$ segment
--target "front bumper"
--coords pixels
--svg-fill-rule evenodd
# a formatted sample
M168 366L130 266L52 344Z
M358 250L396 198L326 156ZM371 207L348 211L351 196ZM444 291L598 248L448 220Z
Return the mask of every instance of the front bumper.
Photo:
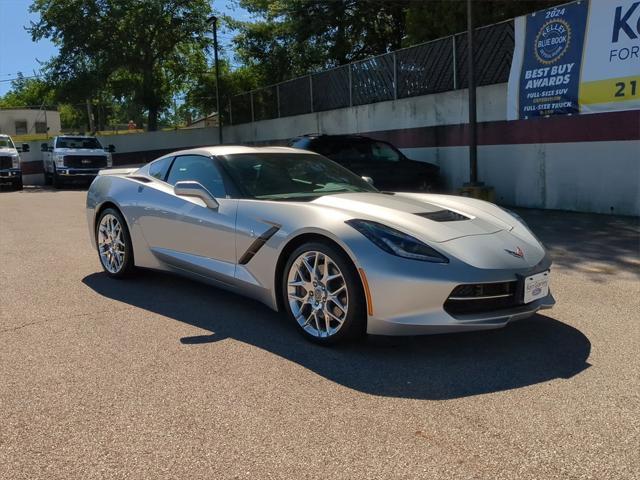
M6 169L0 170L0 185L14 185L18 183L22 180L22 173L20 169L16 169L12 168L13 169Z
M512 322L530 317L540 310L552 308L556 303L553 296L550 292L548 296L528 304L507 309L462 316L453 317L443 310L416 314L404 317L382 319L373 317L369 319L367 333L377 335L387 335L391 336L406 335L417 335L447 333L496 329L501 328Z
M503 327L511 322L530 317L540 310L550 308L556 303L552 294L527 304L517 301L505 308L468 314L450 313L445 310L445 303L457 286L468 284L516 282L521 278L550 269L551 260L548 254L540 253L540 257L529 264L523 261L520 268L479 268L454 259L448 264L435 264L404 259L374 251L372 256L367 245L358 245L358 267L364 269L370 292L371 312L368 317L367 333L377 335L416 335L494 329Z
M79 182L91 182L98 174L101 169L99 168L84 169L64 167L57 167L56 170L56 174L58 175L59 179L66 183Z

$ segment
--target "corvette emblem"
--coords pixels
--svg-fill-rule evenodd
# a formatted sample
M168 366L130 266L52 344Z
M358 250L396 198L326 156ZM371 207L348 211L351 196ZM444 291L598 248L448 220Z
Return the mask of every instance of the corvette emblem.
M513 250L505 249L506 252L518 258L522 258L524 257L524 253L522 249L518 246L517 246L515 250Z

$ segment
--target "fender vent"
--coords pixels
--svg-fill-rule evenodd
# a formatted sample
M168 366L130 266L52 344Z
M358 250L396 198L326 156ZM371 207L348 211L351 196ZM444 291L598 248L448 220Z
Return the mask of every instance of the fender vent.
M469 220L469 217L463 215L452 211L442 209L444 210L440 210L432 212L418 213L414 214L428 219L433 221L440 222L460 221Z

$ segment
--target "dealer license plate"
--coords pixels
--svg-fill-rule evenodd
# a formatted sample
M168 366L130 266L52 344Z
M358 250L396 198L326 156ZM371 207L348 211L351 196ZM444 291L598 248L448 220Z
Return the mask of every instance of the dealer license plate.
M526 304L547 296L549 292L550 271L546 271L525 278L524 285L524 303Z

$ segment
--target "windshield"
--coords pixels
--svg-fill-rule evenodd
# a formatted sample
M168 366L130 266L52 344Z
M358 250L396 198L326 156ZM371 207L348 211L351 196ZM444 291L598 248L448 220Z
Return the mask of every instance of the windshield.
M0 148L15 148L15 147L10 137L0 137Z
M376 189L360 177L323 156L308 154L272 153L259 153L257 154L239 154L223 156L221 160L225 169L243 193L250 198L281 200L285 199L304 198L309 199L328 194L352 192L376 192Z
M56 144L56 148L86 149L102 149L102 146L96 138L78 137L58 137Z

